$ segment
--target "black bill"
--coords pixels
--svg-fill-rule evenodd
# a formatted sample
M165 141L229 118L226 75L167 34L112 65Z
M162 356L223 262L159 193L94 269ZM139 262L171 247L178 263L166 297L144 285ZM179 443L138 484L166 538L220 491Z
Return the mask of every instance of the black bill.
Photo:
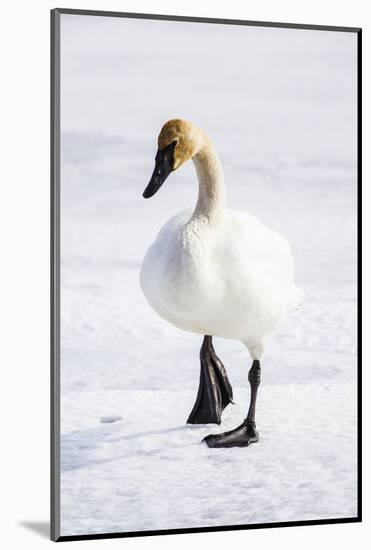
M160 188L166 179L173 170L174 164L174 157L175 141L163 149L162 150L158 149L155 159L155 167L151 178L143 194L143 198L149 198L153 196Z

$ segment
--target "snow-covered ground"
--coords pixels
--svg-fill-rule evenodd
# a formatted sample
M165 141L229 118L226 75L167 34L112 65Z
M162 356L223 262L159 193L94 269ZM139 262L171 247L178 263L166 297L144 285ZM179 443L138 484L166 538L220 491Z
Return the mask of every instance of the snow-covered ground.
M355 35L338 33L155 22L63 15L62 20L62 99L61 408L61 524L63 535L347 517L356 515L356 218ZM215 347L228 371L237 404L226 409L221 426L185 426L198 386L200 336L175 330L152 311L139 290L138 274L143 254L162 224L174 213L194 203L197 191L192 164L173 174L154 198L145 202L140 196L152 172L158 130L166 119L179 116L188 118L206 129L216 143L225 170L228 206L251 212L290 239L297 267L297 281L307 294L304 308L291 316L277 332L262 363L263 377L258 400L257 421L262 441L247 449L209 449L199 441L207 434L235 427L245 415L249 400L247 374L251 362L242 343L215 338Z

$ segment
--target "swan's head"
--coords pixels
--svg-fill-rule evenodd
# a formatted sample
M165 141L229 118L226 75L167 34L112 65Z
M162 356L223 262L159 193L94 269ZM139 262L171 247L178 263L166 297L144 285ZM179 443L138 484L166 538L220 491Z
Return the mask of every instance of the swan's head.
M199 129L189 122L181 119L174 119L165 123L160 132L158 139L158 150L155 159L155 167L150 181L143 194L143 198L150 198L158 191L171 172L177 169L188 160L198 153L202 147L203 143L203 133Z

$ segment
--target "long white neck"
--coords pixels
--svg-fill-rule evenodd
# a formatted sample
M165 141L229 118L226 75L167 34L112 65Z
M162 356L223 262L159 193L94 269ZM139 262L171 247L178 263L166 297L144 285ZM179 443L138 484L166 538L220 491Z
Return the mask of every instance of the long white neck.
M198 153L192 159L194 163L199 183L199 190L197 203L191 219L200 218L205 218L211 223L219 219L223 216L225 206L224 177L222 166L214 146L209 138L205 137L204 145Z

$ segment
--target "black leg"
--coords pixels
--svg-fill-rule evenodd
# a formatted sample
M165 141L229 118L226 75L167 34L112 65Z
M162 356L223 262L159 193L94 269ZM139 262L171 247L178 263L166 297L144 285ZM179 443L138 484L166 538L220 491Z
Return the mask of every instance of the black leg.
M248 376L251 389L250 405L247 417L236 429L220 434L212 434L204 438L204 440L208 446L213 448L228 447L244 447L256 442L259 440L259 435L256 429L255 418L255 413L257 393L261 378L261 372L260 363L258 360L254 360Z
M187 421L190 424L196 424L215 423L220 424L222 411L229 403L233 403L233 399L232 388L229 382L224 366L216 354L212 344L212 336L205 336L203 342L200 352L201 367L199 387L196 401Z

